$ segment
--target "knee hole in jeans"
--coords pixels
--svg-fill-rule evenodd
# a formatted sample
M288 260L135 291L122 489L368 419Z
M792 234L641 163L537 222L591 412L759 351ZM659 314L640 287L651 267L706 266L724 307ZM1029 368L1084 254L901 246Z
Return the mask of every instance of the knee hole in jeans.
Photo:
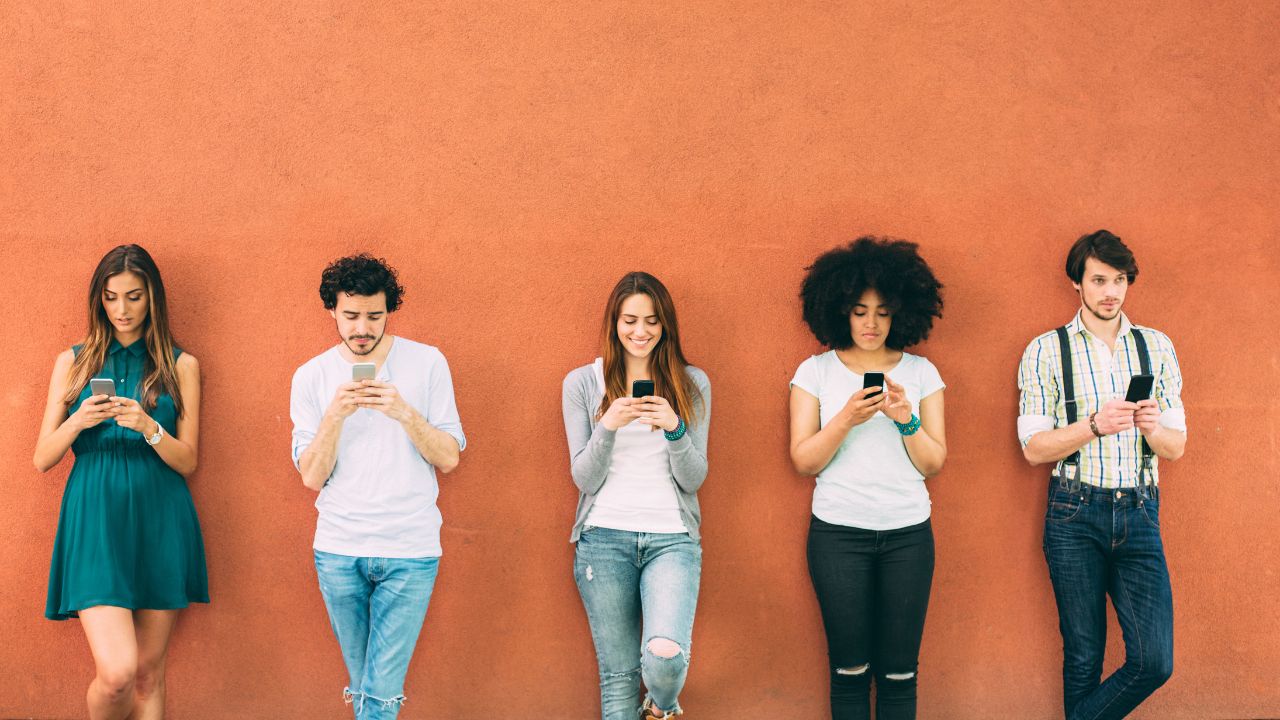
M844 668L836 668L834 672L838 675L849 675L856 676L865 674L869 668L869 663L866 663L859 666Z
M914 672L908 672L906 673L888 673L883 676L885 680L900 681L910 680L915 677L916 673Z
M645 649L651 654L659 658L668 659L676 657L682 652L682 648L675 642L667 638L655 637L648 642Z

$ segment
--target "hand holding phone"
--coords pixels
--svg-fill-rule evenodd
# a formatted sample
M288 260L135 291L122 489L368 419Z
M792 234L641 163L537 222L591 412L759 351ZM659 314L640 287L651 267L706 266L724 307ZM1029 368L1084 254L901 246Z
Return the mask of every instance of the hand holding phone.
M87 398L68 419L72 426L84 430L95 426L108 419L113 418L116 414L116 409L109 399L115 395L114 382L108 378L95 378L90 380L90 387L91 397L101 397L102 399L91 402Z
M602 426L608 430L615 431L627 425L639 417L640 413L634 406L638 404L638 399L624 396L614 400L599 421Z
M883 385L883 373L865 373L863 389L852 394L846 402L839 415L850 429L862 424L879 412L884 402ZM871 392L867 392L871 388L881 388Z

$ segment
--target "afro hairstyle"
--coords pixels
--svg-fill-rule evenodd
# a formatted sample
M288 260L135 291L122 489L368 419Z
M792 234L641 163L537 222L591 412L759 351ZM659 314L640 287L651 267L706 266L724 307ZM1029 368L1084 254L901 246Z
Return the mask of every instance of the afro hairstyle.
M821 255L809 266L801 288L803 319L819 342L832 349L847 349L853 345L849 318L853 309L867 289L874 289L891 309L892 322L885 346L895 350L900 350L926 340L935 318L942 317L941 284L918 252L916 244L901 239L863 236L844 247L836 248Z

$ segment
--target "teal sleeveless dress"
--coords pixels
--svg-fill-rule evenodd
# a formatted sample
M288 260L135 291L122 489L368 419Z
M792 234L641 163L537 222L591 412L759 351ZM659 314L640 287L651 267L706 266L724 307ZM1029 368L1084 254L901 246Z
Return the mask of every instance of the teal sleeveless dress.
M75 459L64 493L52 558L45 616L58 621L77 616L77 610L102 605L136 609L180 609L192 602L209 602L204 548L197 515L184 478L165 463L139 432L121 427L110 419L80 433L72 447ZM125 348L113 339L103 369L95 376L112 378L120 395L139 399L146 361L144 342L138 341ZM178 428L173 397L161 394L151 415L172 436ZM88 383L68 412L73 414L91 394Z

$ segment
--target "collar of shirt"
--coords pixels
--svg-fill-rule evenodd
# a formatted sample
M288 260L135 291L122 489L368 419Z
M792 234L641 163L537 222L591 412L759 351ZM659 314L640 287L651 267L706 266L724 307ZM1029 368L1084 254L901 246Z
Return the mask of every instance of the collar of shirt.
M113 338L108 349L108 354L114 354L119 351L123 350L136 357L141 356L145 351L145 343L144 339L140 338L127 346L122 345L117 339Z
M1082 334L1091 339L1098 340L1095 335L1089 331L1083 320L1082 316L1084 309L1078 310L1071 321L1066 324L1068 331L1073 334L1077 333ZM1121 311L1120 316L1120 324L1117 333L1117 340L1130 333L1132 329L1132 324L1125 314Z

